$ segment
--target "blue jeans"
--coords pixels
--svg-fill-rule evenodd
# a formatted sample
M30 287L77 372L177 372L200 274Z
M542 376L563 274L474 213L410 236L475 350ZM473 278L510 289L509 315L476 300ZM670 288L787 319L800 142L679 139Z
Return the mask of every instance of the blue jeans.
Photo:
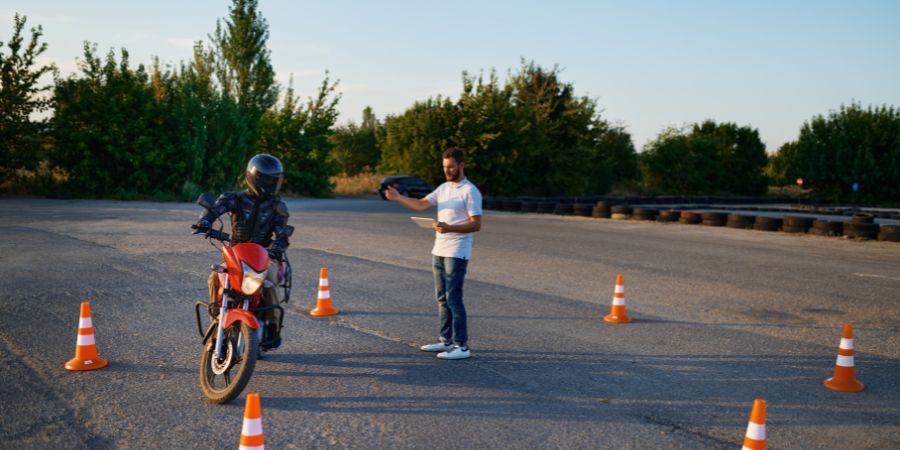
M465 346L467 341L467 319L465 307L463 303L463 286L468 260L459 258L433 256L433 270L435 285L435 294L438 305L441 341L445 343L454 343L461 346Z

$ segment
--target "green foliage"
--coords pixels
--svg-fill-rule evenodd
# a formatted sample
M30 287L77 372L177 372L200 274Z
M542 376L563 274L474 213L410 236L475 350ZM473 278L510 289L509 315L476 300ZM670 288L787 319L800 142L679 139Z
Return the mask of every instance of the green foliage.
M361 126L351 122L346 126L336 128L330 138L333 147L329 159L337 166L339 173L345 176L351 176L374 170L380 159L380 153L376 137L383 132L383 125L378 121L370 107L366 107L363 111L363 118Z
M221 22L217 21L215 33L210 37L215 50L215 65L217 78L224 94L236 102L248 128L254 138L261 117L277 103L279 89L274 79L274 70L271 64L269 51L266 46L269 35L267 22L259 12L257 0L234 0L223 28Z
M695 124L688 130L669 129L660 134L657 139L647 145L640 159L641 171L644 184L650 189L667 193L690 194L727 193L745 195L759 195L765 192L767 184L763 169L767 162L765 149L756 130L749 127L739 127L732 123L717 124L709 120L699 124Z
M388 116L385 120L385 134L379 144L383 155L379 166L379 172L418 176L434 184L442 179L441 164L441 155L443 150L452 145L457 122L455 105L449 100L439 96L435 99L429 99L423 102L417 102L400 116Z
M0 41L0 184L10 181L18 170L36 170L42 159L47 142L44 130L46 120L31 117L46 111L51 107L51 99L44 95L52 86L39 86L39 79L46 74L57 72L54 65L37 65L36 59L47 50L47 44L39 42L43 32L40 26L30 29L31 36L26 46L23 33L27 18L16 13L14 20L14 29L12 37L7 43L8 53L2 51L4 43Z
M855 103L830 112L827 116L816 116L802 126L798 141L782 147L773 159L771 170L778 174L783 174L781 181L789 182L798 177L804 177L804 187L812 189L814 195L833 200L844 201L876 202L880 201L893 202L900 200L900 126L900 109L886 106L864 108ZM854 192L851 186L858 182L859 192Z
M273 154L281 160L285 168L285 190L294 193L321 197L329 195L333 187L328 179L338 171L328 160L333 144L329 137L338 115L336 109L340 96L335 94L337 83L331 83L326 74L325 80L321 83L316 98L310 98L305 105L299 103L291 86L287 89L281 109L268 111L262 116L258 151Z
M488 77L463 74L463 91L457 103L440 97L415 104L401 115L385 118L385 135L378 140L382 155L380 172L417 175L437 185L443 179L440 169L441 152L447 147L458 146L467 150L467 173L482 191L491 195L526 194L547 195L558 194L581 195L605 192L614 181L636 177L637 159L628 134L621 127L612 127L600 117L595 100L585 97L577 97L571 84L559 80L559 69L545 70L535 64L523 62L522 67L502 86L493 71Z
M219 192L236 188L242 182L245 165L252 154L268 151L282 158L286 168L286 189L296 193L321 196L330 193L329 177L335 170L326 160L332 145L328 139L337 117L336 106L340 97L334 94L336 85L325 79L316 98L298 106L292 89L288 89L285 106L274 110L279 90L265 45L268 36L267 25L256 10L257 2L235 0L224 26L217 24L213 47L207 50L201 41L195 44L193 60L176 68L164 68L155 60L150 73L141 65L132 69L125 48L118 59L112 50L104 60L96 56L96 47L86 44L80 73L57 81L53 91L56 108L50 129L56 144L46 157L53 167L65 170L64 177L49 169L44 171L66 181L61 188L70 194L124 198L193 199L202 191Z

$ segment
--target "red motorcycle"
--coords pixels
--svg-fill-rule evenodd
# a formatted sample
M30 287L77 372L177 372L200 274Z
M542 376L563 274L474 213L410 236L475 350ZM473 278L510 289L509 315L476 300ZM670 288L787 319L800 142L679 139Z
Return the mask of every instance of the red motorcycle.
M200 385L205 397L214 403L228 403L239 395L249 381L263 346L275 339L269 332L262 314L274 308L280 331L284 312L280 305L262 306L261 301L265 289L285 289L285 302L289 298L291 283L291 267L286 255L279 265L279 285L274 285L265 278L269 267L269 257L266 249L257 243L242 243L231 245L230 236L221 230L225 225L218 219L219 229L200 230L193 224L194 234L200 234L210 240L210 244L224 255L224 263L211 266L211 270L217 274L220 288L215 295L215 300L208 302L197 301L195 308L198 330L203 338L203 350L200 357ZM208 194L203 194L196 202L207 210L213 209L214 201ZM210 322L204 332L201 322L200 308L206 308ZM221 248L215 245L214 240L222 242Z

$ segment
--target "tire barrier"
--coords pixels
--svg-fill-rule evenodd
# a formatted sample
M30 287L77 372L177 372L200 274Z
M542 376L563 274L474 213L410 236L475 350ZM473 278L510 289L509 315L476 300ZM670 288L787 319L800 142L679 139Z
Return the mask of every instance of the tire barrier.
M701 215L698 213L690 211L681 211L679 219L679 223L688 224L697 224L701 223L702 219Z
M631 218L632 210L631 206L625 205L617 205L612 207L611 208L611 218L614 220L625 220Z
M727 218L726 226L730 228L747 229L752 229L756 218L756 216L749 215L729 214Z
M573 211L574 215L585 217L591 217L592 215L594 205L590 203L577 203L573 205Z
M883 241L900 242L900 225L882 225L878 234L878 240Z
M781 228L783 220L781 218L777 218L762 216L758 216L755 221L753 227L754 230L765 231L777 231Z
M701 215L702 224L706 226L725 226L727 221L727 213L711 212L706 212Z
M611 218L611 213L610 208L598 205L593 207L592 212L592 217L597 218Z
M680 210L668 209L670 210L665 210L661 211L657 217L657 221L662 222L676 222L679 220L681 212Z
M870 239L872 240L877 239L879 232L879 224L873 223L852 221L845 223L843 232L845 236L860 239Z
M814 220L812 226L808 232L811 234L819 236L843 236L844 221Z
M488 198L484 200L483 205L484 209L491 210L500 210L503 204L502 200L495 198Z
M571 215L574 214L573 203L565 203L559 202L561 203L556 203L552 214L561 215Z
M556 204L555 202L538 202L535 212L543 214L548 214L553 212L555 208Z
M659 214L659 210L655 208L633 208L633 218L640 220L656 220Z
M666 223L674 222L766 231L782 231L788 233L804 233L828 237L845 236L858 239L900 242L900 225L884 225L877 223L875 219L900 220L900 215L894 211L854 207L840 207L822 206L814 201L791 199L776 199L660 196L656 197L614 196L563 197L489 197L484 199L484 210L564 215L625 220L656 221ZM836 216L832 220L786 214L782 219L742 213L746 211L763 211L787 214L798 213ZM776 207L776 203L791 203L790 208ZM716 210L733 210L730 214L726 212L712 212ZM757 203L757 206L743 206L748 203ZM652 205L670 205L675 207L657 206ZM642 205L632 208L630 204Z
M814 218L794 216L784 216L782 231L790 233L806 233L812 225L813 219Z
M534 201L524 201L522 202L521 211L523 212L527 212L532 213L536 212L538 206L538 202Z
M521 200L513 199L509 199L504 201L503 202L503 210L506 211L517 212L521 211L523 202Z

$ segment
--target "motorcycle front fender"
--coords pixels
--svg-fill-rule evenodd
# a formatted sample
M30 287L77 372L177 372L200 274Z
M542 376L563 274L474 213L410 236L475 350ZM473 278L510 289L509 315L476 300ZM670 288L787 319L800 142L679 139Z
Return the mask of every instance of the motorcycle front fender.
M241 309L230 309L226 311L223 325L225 329L231 326L234 322L241 321L247 324L250 328L255 330L260 328L259 322L253 314L248 311Z

